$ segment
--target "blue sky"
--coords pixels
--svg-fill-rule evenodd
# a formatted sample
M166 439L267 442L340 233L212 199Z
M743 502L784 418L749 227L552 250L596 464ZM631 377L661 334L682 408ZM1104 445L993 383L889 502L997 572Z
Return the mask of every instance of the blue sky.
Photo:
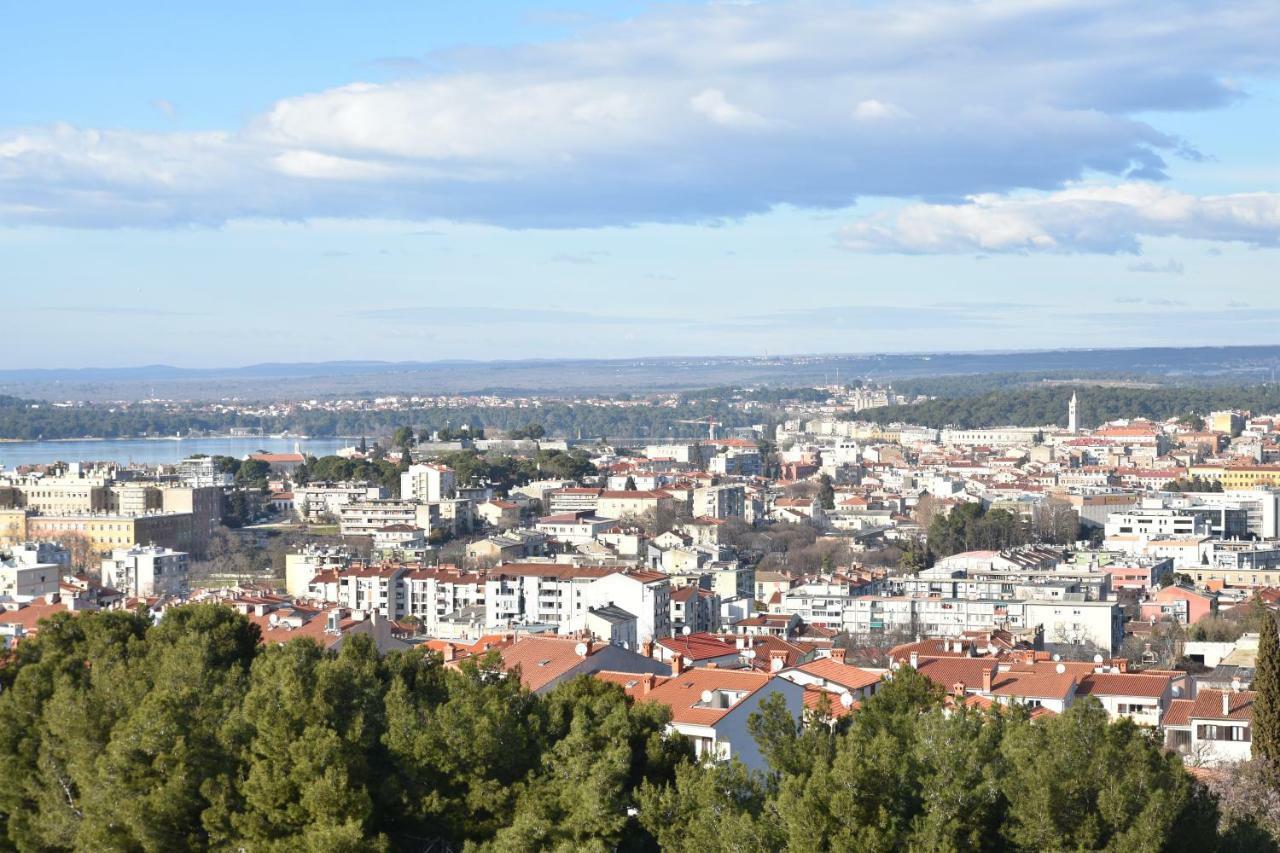
M452 3L220 3L201 11L170 4L6 4L0 82L0 286L8 304L6 366L227 365L269 360L495 358L1275 343L1280 225L1280 8L1273 3L937 2L856 3L776 1L750 4Z

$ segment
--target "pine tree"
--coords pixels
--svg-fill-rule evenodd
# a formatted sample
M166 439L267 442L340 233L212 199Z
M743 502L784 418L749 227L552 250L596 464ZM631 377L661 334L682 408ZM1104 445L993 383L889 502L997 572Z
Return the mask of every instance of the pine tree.
M1266 772L1274 784L1280 784L1280 644L1275 619L1268 613L1262 621L1253 687L1255 693L1252 732L1254 757L1267 764Z

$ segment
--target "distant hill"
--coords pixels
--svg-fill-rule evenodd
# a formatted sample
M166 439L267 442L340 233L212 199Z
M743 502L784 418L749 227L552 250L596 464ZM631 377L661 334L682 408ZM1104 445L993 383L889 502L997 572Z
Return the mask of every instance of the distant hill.
M496 393L569 394L594 392L679 390L730 384L802 385L860 378L880 381L913 378L1016 373L1028 379L1081 379L1115 377L1165 383L1231 382L1237 384L1271 379L1280 366L1280 346L1108 349L934 353L830 354L766 357L674 357L631 359L543 359L496 361L453 360L400 362L350 361L257 364L237 367L183 368L164 365L0 370L0 392L47 399L111 400L153 396L183 399L215 399L231 396L254 399L491 392Z

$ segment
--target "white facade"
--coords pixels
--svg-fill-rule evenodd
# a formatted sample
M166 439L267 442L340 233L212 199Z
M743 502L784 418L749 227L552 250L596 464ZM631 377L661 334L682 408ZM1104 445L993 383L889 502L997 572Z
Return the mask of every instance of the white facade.
M410 466L408 470L401 475L401 498L408 500L437 502L454 497L456 490L456 479L454 471L446 466L428 463L419 463Z
M636 616L636 637L642 643L669 636L671 632L670 613L670 581L666 578L645 572L628 574L616 573L597 579L586 588L584 598L587 607L600 607L611 604Z
M175 595L185 595L189 588L189 559L187 553L154 546L135 546L114 550L110 557L103 559L101 566L103 584L129 596L140 597Z

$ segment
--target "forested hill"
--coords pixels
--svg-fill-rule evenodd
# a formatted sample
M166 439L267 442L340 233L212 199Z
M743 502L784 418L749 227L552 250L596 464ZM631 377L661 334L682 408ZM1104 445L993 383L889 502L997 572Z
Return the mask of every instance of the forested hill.
M266 433L290 432L314 437L380 435L403 425L430 431L463 426L506 431L537 423L552 437L630 437L664 439L675 437L696 438L706 436L706 426L681 422L710 416L727 427L744 426L762 419L761 412L744 412L717 398L686 399L671 407L637 404L592 405L548 402L536 407L429 407L397 410L301 411L288 416L264 417L213 411L177 409L151 404L89 405L61 408L40 402L0 396L0 439L32 440L92 437L117 438L150 435L186 434L191 430L220 433L235 427L261 430Z
M1280 384L1210 387L1176 386L1153 388L1054 385L1027 387L967 396L944 397L916 404L868 409L847 417L881 424L908 423L933 427L982 428L1006 425L1027 426L1067 425L1067 404L1073 392L1078 395L1080 425L1088 428L1113 419L1141 417L1160 420L1194 413L1203 415L1215 410L1242 409L1256 412L1280 412Z

